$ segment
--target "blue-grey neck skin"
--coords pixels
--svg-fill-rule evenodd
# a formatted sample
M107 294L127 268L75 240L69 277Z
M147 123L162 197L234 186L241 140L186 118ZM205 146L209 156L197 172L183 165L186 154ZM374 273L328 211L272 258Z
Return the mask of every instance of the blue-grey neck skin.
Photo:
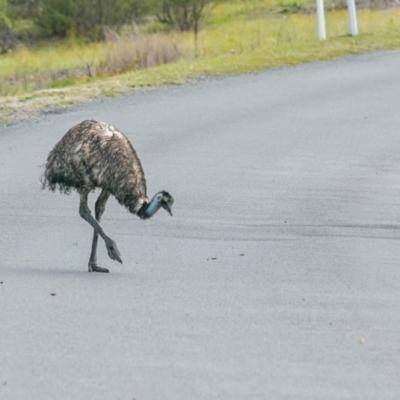
M161 206L161 204L156 194L149 203L145 203L142 207L137 214L140 218L145 219L151 218L159 209Z
M145 211L145 214L147 218L149 218L153 216L159 209L161 207L161 203L158 200L157 196L154 196L148 205Z

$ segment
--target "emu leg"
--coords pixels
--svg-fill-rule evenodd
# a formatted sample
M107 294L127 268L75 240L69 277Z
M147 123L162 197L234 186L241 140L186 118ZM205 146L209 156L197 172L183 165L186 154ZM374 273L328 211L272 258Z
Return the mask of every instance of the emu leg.
M109 272L109 270L105 268L102 268L97 265L97 248L98 238L99 234L94 229L93 236L92 247L88 267L89 272ZM96 220L100 223L101 217L105 210L106 203L110 195L109 192L103 189L97 200L95 204L95 216Z
M88 191L80 191L80 206L79 210L80 216L88 222L92 226L96 233L102 237L105 242L109 257L112 259L122 263L118 249L115 242L105 234L100 224L94 219L88 206ZM97 271L100 272L106 272L104 271Z

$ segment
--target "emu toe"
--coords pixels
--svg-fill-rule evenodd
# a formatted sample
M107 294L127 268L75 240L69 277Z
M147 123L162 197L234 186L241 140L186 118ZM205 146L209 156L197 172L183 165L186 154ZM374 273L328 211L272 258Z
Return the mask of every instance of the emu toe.
M122 260L120 257L120 253L114 241L110 240L110 241L106 243L106 247L108 252L109 257L113 260L117 261L122 264Z
M107 268L103 268L96 265L89 265L89 272L96 272L109 273L109 270Z

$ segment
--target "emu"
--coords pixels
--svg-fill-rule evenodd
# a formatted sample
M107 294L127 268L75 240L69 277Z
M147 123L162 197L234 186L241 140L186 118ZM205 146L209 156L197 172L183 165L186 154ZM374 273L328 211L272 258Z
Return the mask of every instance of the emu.
M112 194L120 204L126 207L130 213L135 214L142 219L147 219L151 217L162 207L172 216L171 207L174 201L173 197L164 190L156 193L149 203L147 195L146 180L141 163L134 148L126 136L115 127L106 123L92 120L85 120L69 130L55 146L49 154L41 176L42 189L47 188L53 192L58 189L62 193L68 194L75 189L80 196L80 205L79 210L80 216L90 224L94 230L88 268L89 272L106 272L110 271L97 265L97 244L99 235L103 238L110 258L122 263L120 253L114 241L106 235L100 223L108 198ZM88 194L97 188L101 188L101 192L95 204L95 217L94 219L88 206Z

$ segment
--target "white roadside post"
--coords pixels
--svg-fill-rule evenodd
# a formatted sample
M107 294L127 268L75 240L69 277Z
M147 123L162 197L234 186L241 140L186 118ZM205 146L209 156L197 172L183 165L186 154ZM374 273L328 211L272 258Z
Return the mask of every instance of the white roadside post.
M347 3L349 16L350 32L352 36L357 36L358 34L357 18L356 13L356 9L355 0L347 0Z
M317 14L318 26L319 40L326 40L325 16L324 13L324 1L322 0L316 0ZM353 0L349 0L347 1L351 1Z

